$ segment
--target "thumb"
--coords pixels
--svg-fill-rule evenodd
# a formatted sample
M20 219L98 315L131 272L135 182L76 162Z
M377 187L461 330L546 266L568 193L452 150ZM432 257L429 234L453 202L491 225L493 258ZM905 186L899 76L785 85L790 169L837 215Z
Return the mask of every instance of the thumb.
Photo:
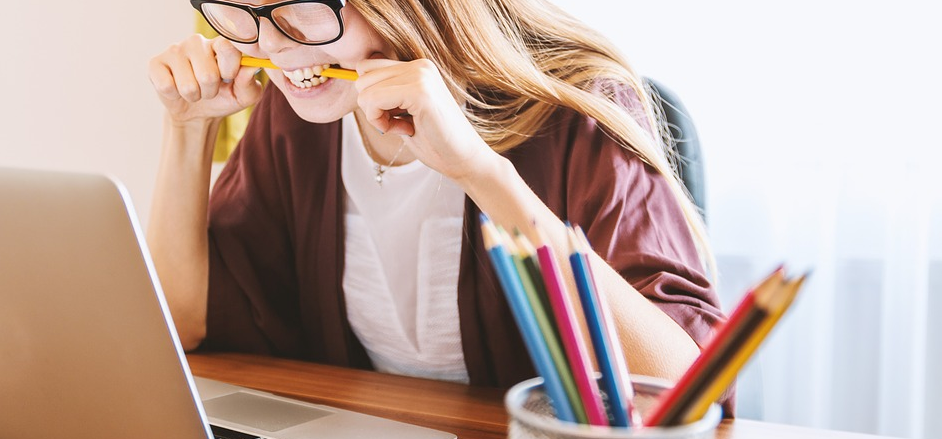
M233 88L233 95L239 104L245 107L253 105L260 100L262 93L262 85L260 81L256 79L256 75L263 69L259 68L241 68L237 74L232 84Z

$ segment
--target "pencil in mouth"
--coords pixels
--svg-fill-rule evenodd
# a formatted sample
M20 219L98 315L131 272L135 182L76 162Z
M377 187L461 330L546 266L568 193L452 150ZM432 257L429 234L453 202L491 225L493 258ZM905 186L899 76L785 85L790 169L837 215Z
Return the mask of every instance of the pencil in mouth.
M312 83L313 79L322 82L317 78L334 78L354 81L359 77L356 71L341 68L333 65L325 64L326 65L317 66L291 71L283 71L286 77L293 81L301 83L306 82ZM263 59L246 56L243 56L241 60L241 66L260 67L271 69L281 69L268 59Z

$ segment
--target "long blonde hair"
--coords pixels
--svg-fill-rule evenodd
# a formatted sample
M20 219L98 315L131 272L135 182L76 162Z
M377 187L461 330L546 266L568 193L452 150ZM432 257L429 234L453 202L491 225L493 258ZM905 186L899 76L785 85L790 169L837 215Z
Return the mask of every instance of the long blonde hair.
M481 136L495 151L502 152L517 146L533 135L559 106L570 108L597 120L617 142L634 153L664 176L682 207L686 221L698 245L699 252L707 270L715 276L716 270L702 217L678 178L656 105L643 82L609 41L597 32L546 0L349 0L381 36L394 47L400 59L428 58L436 64L455 97L477 111L467 111L468 118ZM626 86L635 91L644 109L645 122L652 130L646 130L613 96Z

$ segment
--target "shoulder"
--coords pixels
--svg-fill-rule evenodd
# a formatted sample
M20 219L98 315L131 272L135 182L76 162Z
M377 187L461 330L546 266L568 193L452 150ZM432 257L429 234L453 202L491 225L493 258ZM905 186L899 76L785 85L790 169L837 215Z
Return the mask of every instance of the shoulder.
M536 132L534 136L504 154L515 166L525 179L532 177L539 181L541 174L545 179L547 170L567 171L565 175L559 175L568 179L581 177L582 172L592 171L590 176L596 179L605 179L606 175L612 177L623 178L625 172L634 173L656 172L629 146L615 139L607 129L595 119L571 108L559 107L553 112ZM626 96L634 93L626 90ZM629 102L641 102L627 98ZM602 171L611 171L617 174L606 173Z

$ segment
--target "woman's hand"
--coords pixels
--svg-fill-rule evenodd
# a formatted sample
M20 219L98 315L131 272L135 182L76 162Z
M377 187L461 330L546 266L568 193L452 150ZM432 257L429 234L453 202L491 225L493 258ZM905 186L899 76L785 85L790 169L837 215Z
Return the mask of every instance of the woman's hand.
M462 180L472 177L479 170L484 169L495 159L500 157L479 137L446 85L438 69L431 61L424 59L406 62L383 59L369 59L358 62L357 69L360 76L355 85L359 93L358 103L369 122L382 132L401 135L410 151L426 165L460 184Z
M232 114L258 102L261 96L261 84L253 77L259 69L252 67L240 67L242 53L227 40L220 37L210 40L198 35L193 35L179 43L171 46L162 53L151 59L149 66L149 77L173 121L181 122L219 118Z

